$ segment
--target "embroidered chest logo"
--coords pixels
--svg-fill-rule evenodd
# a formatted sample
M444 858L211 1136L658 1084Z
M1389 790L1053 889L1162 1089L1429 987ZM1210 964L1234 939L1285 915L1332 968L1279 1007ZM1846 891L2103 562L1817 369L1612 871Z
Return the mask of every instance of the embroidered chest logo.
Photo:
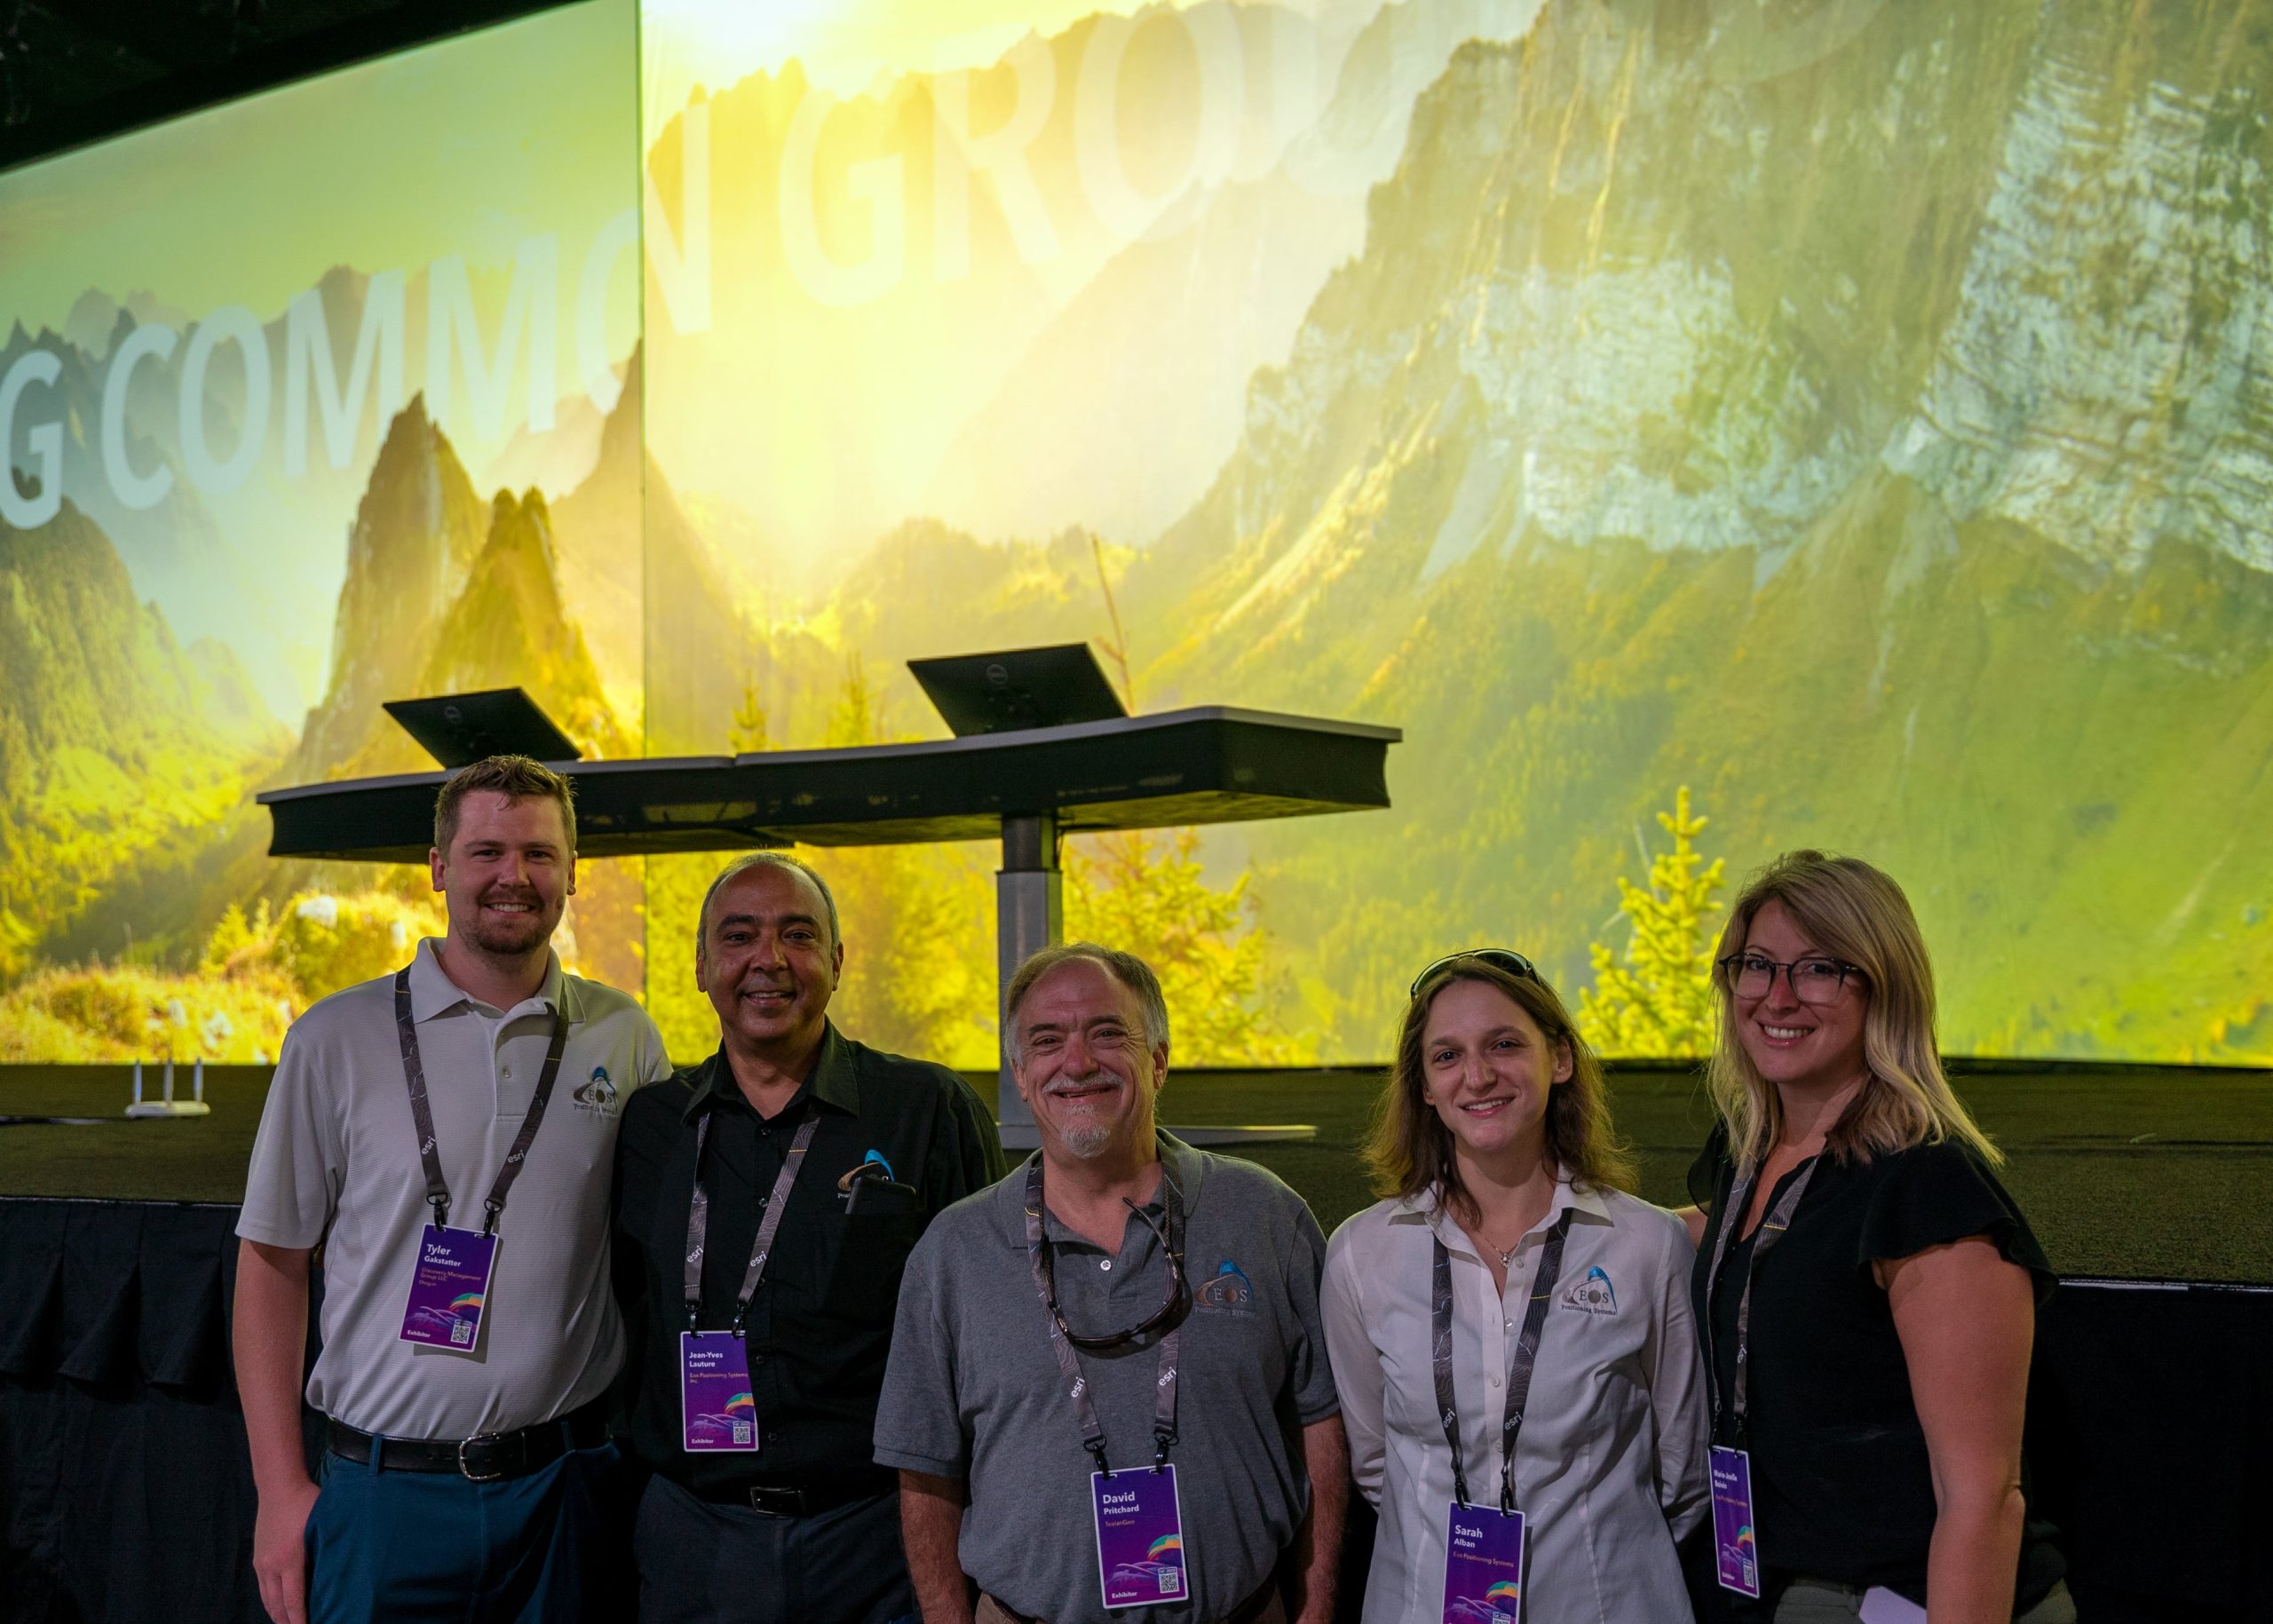
M1596 1315L1614 1315L1617 1311L1615 1294L1610 1277L1599 1265L1589 1267L1585 1275L1561 1294L1561 1303L1564 1307Z
M1227 1258L1221 1263L1216 1274L1200 1286L1194 1294L1194 1301L1199 1308L1247 1314L1254 1312L1254 1292L1248 1278L1235 1262Z
M589 1081L574 1090L572 1099L580 1112L597 1117L614 1117L619 1113L619 1094L603 1066L595 1066Z

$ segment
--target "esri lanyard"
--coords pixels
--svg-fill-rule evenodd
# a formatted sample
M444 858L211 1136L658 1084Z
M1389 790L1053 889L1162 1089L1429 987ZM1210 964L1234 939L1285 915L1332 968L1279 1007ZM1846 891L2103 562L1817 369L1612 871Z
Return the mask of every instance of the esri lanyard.
M1751 1248L1737 1311L1737 1338L1732 1390L1724 1401L1717 1360L1715 1303L1733 1232L1743 1221L1759 1168L1748 1164L1736 1174L1722 1219L1707 1275L1703 1334L1711 1393L1714 1439L1708 1459L1717 1579L1723 1588L1750 1597L1761 1596L1761 1552L1755 1529L1748 1446L1749 1309L1760 1260L1788 1229L1820 1159L1804 1161L1763 1218Z
M1502 1465L1498 1508L1472 1506L1465 1473L1453 1366L1453 1287L1450 1255L1441 1240L1432 1237L1432 1362L1438 1414L1450 1448L1456 1499L1446 1509L1443 1616L1493 1624L1512 1624L1520 1617L1526 1517L1516 1507L1513 1469L1546 1316L1559 1275L1574 1209L1566 1208L1549 1231L1542 1248L1507 1381L1502 1422Z
M781 1220L786 1202L816 1131L817 1120L809 1109L791 1144L766 1200L736 1302L731 1329L739 1335L761 1282ZM688 1331L696 1330L701 1310L701 1281L710 1200L701 1176L704 1152L713 1116L707 1111L698 1127L684 1273L685 1298Z
M1044 1308L1051 1345L1083 1434L1084 1444L1103 1477L1113 1476L1106 1459L1105 1436L1075 1351L1066 1337L1055 1296L1053 1258L1043 1232L1042 1160L1038 1153L1028 1164L1025 1184L1026 1236L1037 1292ZM1167 1330L1159 1343L1154 1429L1156 1471L1163 1465L1176 1438L1177 1363L1182 1327L1180 1320ZM1183 1240L1183 1216L1180 1190L1163 1167L1161 1190L1166 1218L1164 1234L1168 1250L1180 1261Z
M1553 1226L1545 1241L1509 1374L1502 1421L1503 1452L1500 1508L1503 1513L1515 1511L1513 1466L1547 1311L1559 1275L1573 1210L1567 1208ZM1450 1447L1456 1495L1463 1509L1471 1503L1465 1475L1453 1366L1453 1290L1450 1256L1441 1240L1433 1240L1432 1351L1436 1396L1441 1422Z
M451 1196L441 1168L412 1009L409 966L400 970L394 982L394 1003L402 1059L430 1201L435 1209L437 1227L447 1228ZM484 1235L492 1235L538 1131L556 1081L565 1046L567 1024L556 1009L547 1052L531 1105L485 1200Z
M498 1220L536 1137L556 1081L564 1050L568 1023L556 1008L546 1057L528 1110L485 1200L485 1221L479 1232L448 1228L451 1195L442 1169L413 1012L408 966L394 978L394 1005L402 1062L433 1222L424 1228L400 1340L464 1351L477 1351L495 1261Z
M809 1107L766 1200L728 1330L699 1330L703 1267L710 1200L702 1178L703 1158L713 1115L706 1113L697 1129L684 1273L686 1326L681 1335L683 1448L688 1453L756 1452L760 1440L754 1386L750 1377L743 1325L764 1276L790 1192L816 1130L817 1119Z
M1748 1428L1749 1311L1754 1284L1762 1259L1788 1228L1820 1160L1813 1156L1803 1164L1762 1220L1750 1254L1738 1304L1736 1359L1731 1393L1724 1399L1721 1385L1715 1343L1716 1318L1713 1310L1733 1231L1743 1223L1757 1170L1750 1166L1739 1170L1732 1184L1726 1213L1716 1238L1707 1282L1704 1334L1706 1359L1710 1374L1714 1432L1716 1439L1731 1437L1741 1446Z
M1113 1475L1108 1463L1105 1431L1057 1302L1051 1251L1044 1232L1041 1157L1038 1153L1028 1164L1025 1184L1026 1233L1037 1294L1044 1310L1050 1343L1096 1470L1089 1479L1102 1605L1108 1611L1184 1600L1189 1593L1176 1470L1167 1459L1176 1437L1177 1363L1183 1320L1173 1313L1159 1343L1154 1426L1155 1454L1152 1470ZM1172 1283L1181 1279L1184 1218L1180 1189L1163 1165L1161 1184L1165 1219L1160 1234Z

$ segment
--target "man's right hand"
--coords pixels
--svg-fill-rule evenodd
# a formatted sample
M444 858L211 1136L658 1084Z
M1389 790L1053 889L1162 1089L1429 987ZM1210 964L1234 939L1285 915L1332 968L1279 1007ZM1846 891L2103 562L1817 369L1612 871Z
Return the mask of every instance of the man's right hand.
M257 1500L253 1557L261 1601L275 1624L307 1624L305 1526L318 1493L305 1460L301 1391L308 1313L310 1252L245 1240L241 1243L233 1332L234 1367Z
M259 1495L253 1541L253 1564L262 1603L274 1624L307 1624L305 1528L319 1493L318 1486L303 1474L298 1482Z
M974 1624L974 1590L960 1565L957 1544L967 1497L966 1481L903 1470L899 1470L899 1504L905 1551L912 1583L924 1624Z

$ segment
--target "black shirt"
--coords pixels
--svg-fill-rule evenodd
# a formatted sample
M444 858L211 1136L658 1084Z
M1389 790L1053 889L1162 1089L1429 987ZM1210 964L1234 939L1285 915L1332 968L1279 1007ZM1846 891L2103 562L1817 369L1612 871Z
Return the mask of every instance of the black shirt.
M1747 1446L1764 1598L1757 1604L1730 1597L1738 1617L1766 1617L1786 1582L1800 1573L1857 1586L1884 1586L1924 1604L1928 1547L1936 1513L1928 1454L1888 1295L1871 1266L1971 1236L1985 1236L2034 1278L2039 1304L2054 1281L2049 1264L2018 1207L1982 1160L1965 1145L1947 1141L1859 1161L1822 1156L1788 1229L1764 1256L1754 1282L1750 1320L1748 1439L1715 1438ZM1690 1194L1709 1216L1692 1273L1692 1301L1699 1327L1706 1327L1722 1417L1729 1416L1736 1365L1737 1310L1758 1233L1732 1242L1707 1311L1707 1278L1736 1170L1718 1128L1689 1173ZM2024 1541L2017 1593L2022 1608L2041 1600L2063 1571L2049 1527L2031 1522ZM1797 1168L1768 1196L1771 1207Z
M762 1119L740 1091L723 1052L635 1093L625 1110L618 1143L614 1220L614 1279L630 1339L622 1392L631 1451L648 1467L700 1493L750 1485L890 1487L891 1475L871 1465L875 1418L905 1261L932 1216L954 1201L1001 1178L1005 1169L995 1126L972 1089L947 1068L874 1050L844 1037L830 1024L809 1079L778 1116ZM788 1197L765 1273L744 1324L761 1440L756 1453L686 1454L680 1412L679 1335L686 1327L684 1273L698 1121L711 1116L702 1173L711 1202L702 1275L701 1329L730 1326L765 1200L808 1112L816 1117L816 1133ZM837 1180L875 1151L914 1196L868 1188L851 1216Z

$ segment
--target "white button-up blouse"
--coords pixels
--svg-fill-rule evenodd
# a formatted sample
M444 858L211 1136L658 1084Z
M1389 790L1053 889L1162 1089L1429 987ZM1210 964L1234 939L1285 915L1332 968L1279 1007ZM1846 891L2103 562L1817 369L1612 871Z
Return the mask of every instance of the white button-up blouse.
M1692 1617L1674 1544L1707 1515L1707 1391L1688 1290L1693 1248L1677 1216L1623 1192L1574 1187L1564 1178L1546 1219L1522 1239L1501 1298L1473 1242L1431 1196L1383 1201L1348 1219L1330 1240L1322 1288L1322 1315L1358 1485L1381 1517L1363 1613L1366 1624L1400 1624L1442 1616L1447 1508L1454 1497L1451 1454L1437 1413L1431 1352L1432 1237L1441 1237L1451 1256L1454 1299L1453 1368L1465 1470L1472 1502L1498 1505L1506 1382L1547 1236L1566 1208L1574 1215L1540 1340L1515 1463L1516 1505L1526 1515L1525 1624L1667 1624Z

